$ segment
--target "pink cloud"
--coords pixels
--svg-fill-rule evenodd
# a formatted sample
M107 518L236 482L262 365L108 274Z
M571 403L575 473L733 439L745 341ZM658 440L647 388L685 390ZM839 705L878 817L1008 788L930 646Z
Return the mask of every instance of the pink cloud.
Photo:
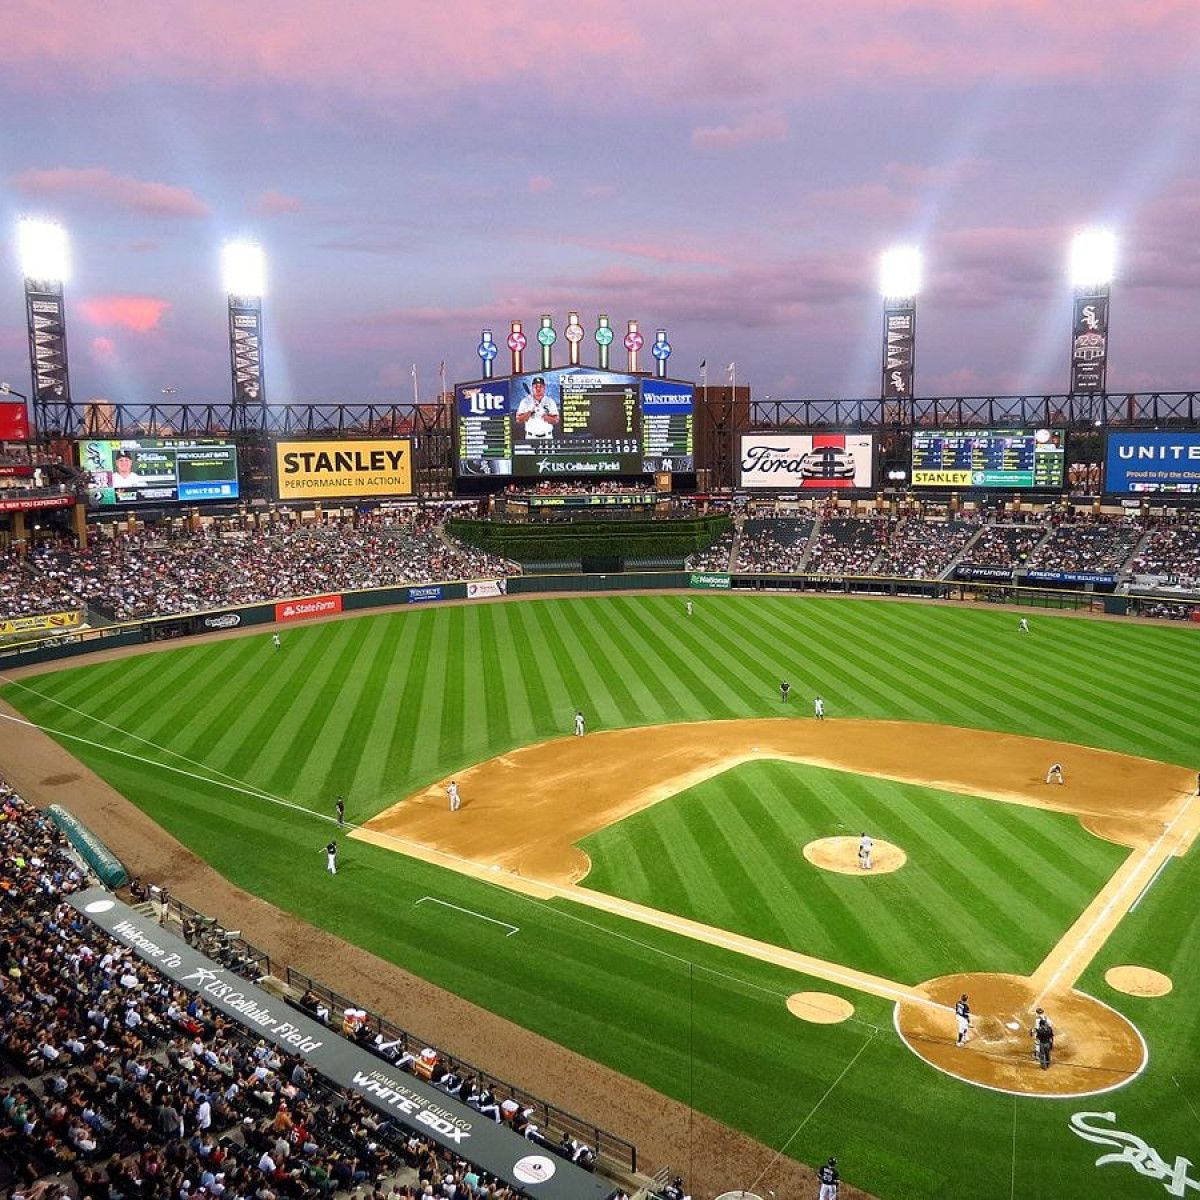
M724 150L761 142L777 142L785 140L788 135L788 123L781 113L774 112L757 112L748 114L736 123L694 129L691 136L692 145L698 149Z
M132 295L108 295L85 298L79 304L85 318L92 324L101 327L120 327L136 333L146 333L158 326L164 314L171 306L169 302L155 297Z
M13 188L24 196L41 198L50 197L97 201L107 206L154 217L185 218L200 218L208 215L210 210L190 189L159 182L138 180L100 167L86 168L59 167L50 169L29 169L18 174L11 180Z
M554 183L552 179L547 176L540 174L536 174L530 177L528 184L529 191L534 194L544 194L554 190Z
M116 347L112 339L98 336L91 339L89 346L92 358L98 362L105 363L113 361L116 356Z
M272 190L267 190L259 195L254 202L253 210L261 215L274 216L301 211L302 205L298 198Z

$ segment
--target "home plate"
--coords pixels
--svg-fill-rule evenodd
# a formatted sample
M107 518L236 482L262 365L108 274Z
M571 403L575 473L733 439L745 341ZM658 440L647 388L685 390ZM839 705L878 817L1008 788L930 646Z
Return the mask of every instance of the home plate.
M1016 1021L1011 1021L1007 1023L1007 1028L1012 1031L1016 1031L1020 1029L1020 1024Z

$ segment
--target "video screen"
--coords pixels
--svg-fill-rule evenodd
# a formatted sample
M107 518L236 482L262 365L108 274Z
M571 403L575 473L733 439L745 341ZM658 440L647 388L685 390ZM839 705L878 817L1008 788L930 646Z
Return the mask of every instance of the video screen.
M1062 490L1065 480L1065 433L1061 430L1040 429L1034 430L939 431L916 430L913 434L911 483L914 487Z
M873 485L875 452L874 435L868 434L833 433L821 434L781 434L766 432L741 435L740 446L739 486L745 489L767 490L791 489L824 490L836 488L867 489Z
M1200 493L1200 434L1193 432L1147 432L1109 433L1106 446L1105 491L1113 493L1129 494L1148 493L1191 495Z
M690 384L581 367L569 367L459 385L456 389L459 476L510 475L533 477L635 475L658 471L689 472L694 470L693 388Z
M149 439L89 440L78 443L79 466L90 474L90 490L92 501L102 506L120 506L144 503L189 503L238 499L239 495L237 453L234 444L215 440Z

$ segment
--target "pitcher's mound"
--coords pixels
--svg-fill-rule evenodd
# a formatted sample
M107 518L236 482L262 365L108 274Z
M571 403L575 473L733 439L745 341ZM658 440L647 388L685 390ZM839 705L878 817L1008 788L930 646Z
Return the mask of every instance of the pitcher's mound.
M851 836L836 836L816 840L804 846L803 853L806 859L819 868L840 873L868 876L886 874L897 870L906 863L906 854L899 847L884 841L875 840L872 851L872 865L869 871L859 866L858 855L859 838Z
M819 992L801 992L789 996L787 1003L788 1010L796 1017L816 1024L835 1024L846 1020L854 1014L854 1008L850 1001L832 994Z
M1113 989L1129 995L1140 997L1159 997L1169 993L1173 986L1172 980L1166 975L1153 969L1130 965L1111 967L1105 974L1105 980Z

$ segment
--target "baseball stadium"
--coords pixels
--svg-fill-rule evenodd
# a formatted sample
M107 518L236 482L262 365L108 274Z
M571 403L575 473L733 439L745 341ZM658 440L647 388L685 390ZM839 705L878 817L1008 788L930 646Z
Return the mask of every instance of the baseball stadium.
M1199 758L1190 692L1200 667L1200 527L1175 474L1131 479L1125 449L1200 446L1196 395L766 403L742 388L668 377L665 330L650 371L631 322L621 366L579 360L555 368L549 338L531 367L515 320L509 375L496 374L490 332L479 342L482 375L423 405L270 408L249 398L260 386L233 335L235 401L222 408L22 405L29 432L8 442L0 766L5 782L6 1096L61 1134L2 1147L10 1182L86 1172L183 1129L246 1188L265 1178L299 1196L460 1175L494 1195L808 1197L822 1187L876 1197L1185 1195L1198 1128ZM63 1090L96 1118L53 1120ZM25 978L49 1015L22 1021Z

